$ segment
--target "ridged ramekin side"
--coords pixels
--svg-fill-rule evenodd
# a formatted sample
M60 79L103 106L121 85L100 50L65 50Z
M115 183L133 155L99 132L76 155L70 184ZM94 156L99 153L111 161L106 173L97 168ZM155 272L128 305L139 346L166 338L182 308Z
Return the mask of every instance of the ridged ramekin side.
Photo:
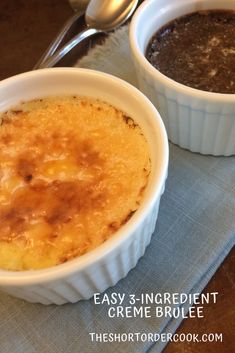
M235 98L234 101L234 108L226 109L226 103L220 102L208 101L204 99L199 100L196 96L190 95L184 95L176 90L169 87L150 75L136 61L135 64L140 90L149 98L159 111L166 128L169 140L183 148L203 154L208 154L217 156L221 155L228 156L235 154Z

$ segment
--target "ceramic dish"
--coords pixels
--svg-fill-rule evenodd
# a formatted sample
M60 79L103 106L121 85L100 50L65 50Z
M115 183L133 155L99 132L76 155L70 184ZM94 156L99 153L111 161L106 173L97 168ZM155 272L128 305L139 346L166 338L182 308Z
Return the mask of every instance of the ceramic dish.
M21 74L5 80L0 83L0 111L5 111L22 100L26 101L31 99L54 95L74 94L101 99L120 109L133 118L140 126L149 144L151 163L151 172L142 202L139 208L126 224L121 227L114 235L100 246L86 254L62 264L47 269L12 272L14 271L0 270L0 289L14 296L19 297L31 302L39 302L45 304L61 304L90 298L96 292L102 292L109 287L114 285L122 278L126 276L130 269L134 267L139 259L144 253L155 227L160 199L163 192L167 174L168 160L168 146L167 137L163 123L158 112L147 98L135 88L120 79L103 73L84 69L66 68L55 68L35 71Z
M150 64L145 57L145 51L149 41L156 31L173 19L194 11L212 9L235 9L235 1L231 0L220 1L204 0L150 0L143 3L136 12L131 22L130 31L130 42L131 50L139 82L139 86L141 91L146 94L158 109L163 119L168 135L169 140L178 145L191 151L204 154L221 155L229 156L235 154L235 95L214 93L194 89L181 84L167 77L161 73Z

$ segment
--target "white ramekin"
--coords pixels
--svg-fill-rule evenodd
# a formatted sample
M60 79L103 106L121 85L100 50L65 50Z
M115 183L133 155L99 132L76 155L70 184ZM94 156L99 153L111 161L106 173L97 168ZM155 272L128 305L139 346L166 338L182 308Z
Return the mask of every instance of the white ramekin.
M0 270L0 289L6 292L31 302L39 302L45 304L61 304L90 298L96 292L102 292L109 287L114 285L122 278L127 275L128 271L135 266L138 260L144 253L155 227L160 199L164 186L167 174L168 160L168 142L164 125L158 112L149 100L138 90L122 80L103 73L90 70L71 68L54 68L30 72L18 75L0 82L0 111L3 111L22 100L27 100L52 95L63 95L73 94L98 98L106 101L125 112L135 120L141 127L149 143L152 165L151 173L143 202L138 210L128 222L112 237L96 249L78 258L57 266L41 270L15 272Z
M204 154L221 155L229 156L235 154L235 94L223 94L206 92L188 87L177 82L167 77L161 73L150 64L145 57L145 51L148 43L154 33L165 24L174 19L182 15L199 10L212 9L235 9L235 0L147 0L138 9L132 19L129 34L131 50L138 79L140 89L153 103L159 111L166 127L169 140L178 145L191 151Z

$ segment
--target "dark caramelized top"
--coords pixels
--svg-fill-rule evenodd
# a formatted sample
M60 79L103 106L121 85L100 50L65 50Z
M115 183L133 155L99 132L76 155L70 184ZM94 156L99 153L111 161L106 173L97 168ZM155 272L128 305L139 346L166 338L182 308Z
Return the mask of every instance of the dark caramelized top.
M161 72L167 76L178 82L194 88L206 91L221 93L235 93L235 12L223 10L210 10L197 12L185 15L174 20L167 24L155 33L148 45L146 52L146 56L150 63Z

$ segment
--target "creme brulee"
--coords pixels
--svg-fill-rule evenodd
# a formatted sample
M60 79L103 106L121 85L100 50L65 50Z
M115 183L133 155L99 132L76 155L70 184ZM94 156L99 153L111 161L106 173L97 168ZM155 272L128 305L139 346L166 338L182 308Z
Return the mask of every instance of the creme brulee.
M0 114L0 221L1 225L0 240L0 268L8 270L23 270L45 268L60 264L88 252L101 244L120 228L136 211L142 199L150 171L150 155L147 142L139 126L121 111L104 102L82 97L70 96L39 99L24 103Z

